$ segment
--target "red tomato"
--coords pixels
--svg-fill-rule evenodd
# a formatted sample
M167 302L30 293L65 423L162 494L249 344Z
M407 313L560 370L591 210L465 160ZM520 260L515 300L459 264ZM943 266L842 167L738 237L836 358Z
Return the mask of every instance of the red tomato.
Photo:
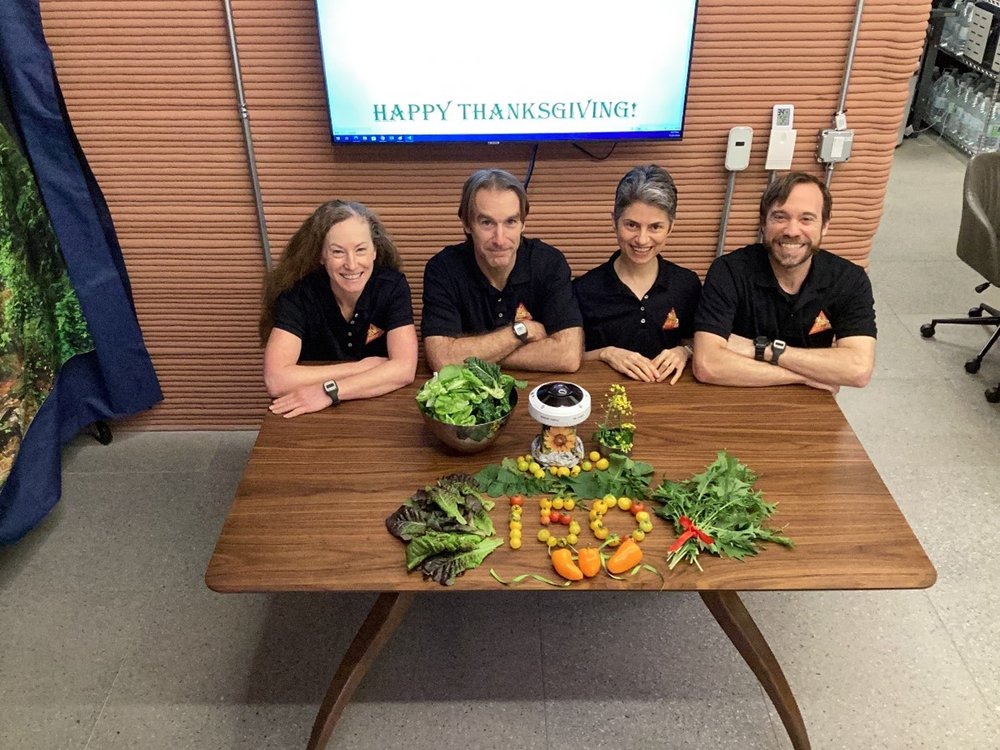
M552 523L562 523L563 514L557 511L552 511L550 514L550 519Z
M547 513L541 513L539 520L541 525L545 526L549 525L552 520L551 518L551 514Z
M559 522L563 525L568 526L571 522L571 516L565 513L560 516Z
M630 508L630 512L634 515L644 510L644 505L640 502L633 502Z
M524 502L524 497L521 495L515 495L511 496L509 501L511 506L523 506Z

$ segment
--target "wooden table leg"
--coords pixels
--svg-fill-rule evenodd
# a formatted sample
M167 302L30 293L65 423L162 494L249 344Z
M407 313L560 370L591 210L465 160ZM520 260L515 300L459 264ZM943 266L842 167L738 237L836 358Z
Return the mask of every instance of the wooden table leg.
M413 592L399 593L382 593L378 597L343 658L339 666L317 715L306 750L324 750L336 724L358 686L375 659L402 621L415 595Z
M809 750L810 745L805 726L794 696L776 659L759 629L735 591L700 591L701 598L738 651L755 674L774 705L784 725L795 750Z

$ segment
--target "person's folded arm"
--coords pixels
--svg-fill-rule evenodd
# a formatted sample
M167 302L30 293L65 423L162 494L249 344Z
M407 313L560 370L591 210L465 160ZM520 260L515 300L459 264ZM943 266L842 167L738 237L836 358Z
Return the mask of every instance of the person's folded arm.
M274 328L268 338L264 354L264 381L269 397L278 398L304 386L315 385L333 379L338 381L349 376L365 372L386 362L385 357L370 357L357 361L318 365L306 365L298 364L302 342L298 336L282 329Z
M694 375L699 381L712 384L756 387L802 383L827 390L833 390L828 386L819 382L812 381L793 371L754 359L751 352L751 357L731 347L726 338L706 331L697 331L694 336L692 367Z
M468 356L474 356L489 362L498 363L523 345L510 327L503 327L487 333L455 337L439 335L424 336L424 349L428 365L435 373L448 364L461 364Z
M555 372L574 372L579 369L583 356L584 336L583 327L573 327L560 330L539 340L531 340L500 361L503 366L514 369Z
M391 329L387 334L388 357L369 369L333 378L337 381L338 397L341 401L368 398L385 394L411 383L415 376L418 352L416 328L411 324ZM289 418L321 410L332 405L321 382L302 386L274 400L269 408L273 412Z
M869 383L874 366L876 341L872 336L850 336L835 341L831 348L808 348L787 346L784 353L780 355L777 369L785 369L796 373L808 379L838 386L864 387ZM765 351L765 359L769 362L772 355L771 346Z

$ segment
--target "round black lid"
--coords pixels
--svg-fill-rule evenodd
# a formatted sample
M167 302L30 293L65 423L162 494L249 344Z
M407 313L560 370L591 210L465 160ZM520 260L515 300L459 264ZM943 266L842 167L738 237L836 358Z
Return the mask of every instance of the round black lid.
M574 383L552 382L539 387L536 395L539 401L546 406L553 407L571 407L580 404L584 397L584 392L582 388Z

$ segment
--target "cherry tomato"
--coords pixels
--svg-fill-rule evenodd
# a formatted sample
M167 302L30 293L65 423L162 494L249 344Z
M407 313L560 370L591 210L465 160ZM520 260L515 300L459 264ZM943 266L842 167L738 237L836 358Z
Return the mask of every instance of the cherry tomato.
M524 497L521 495L514 495L510 497L510 506L523 506L524 502Z
M630 512L634 515L644 510L644 505L640 502L633 502L629 508Z

